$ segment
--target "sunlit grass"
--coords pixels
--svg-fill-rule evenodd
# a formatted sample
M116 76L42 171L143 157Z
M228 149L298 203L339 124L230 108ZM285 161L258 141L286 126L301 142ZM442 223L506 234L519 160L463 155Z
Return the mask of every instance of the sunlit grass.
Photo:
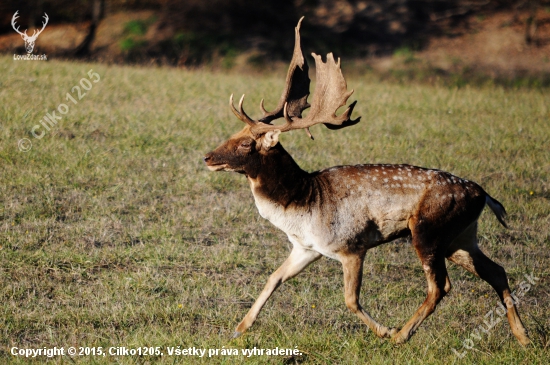
M252 363L419 363L548 363L549 322L550 194L550 108L546 91L524 89L517 91L490 86L454 88L382 83L354 72L347 82L358 102L355 114L363 116L360 125L334 132L321 127L313 128L314 142L298 131L281 136L282 143L304 169L311 171L339 164L374 163L406 163L442 169L477 182L507 207L511 229L505 231L491 214L482 214L479 243L488 255L507 269L512 290L532 272L540 279L523 298L518 310L535 344L528 351L520 347L504 320L475 343L475 347L461 360L451 350L463 351L463 343L497 304L497 296L487 284L449 263L453 289L407 344L399 346L377 338L344 306L341 265L324 258L275 292L249 333L232 341L232 331L257 296L268 277L290 253L288 238L258 215L245 179L237 174L207 172L201 157L243 126L232 114L227 104L230 93L247 94L245 109L256 117L261 97L266 99L266 109L274 107L283 86L284 74L232 74L157 68L141 68L57 62L15 62L9 58L0 58L0 301L0 362L42 363L46 358L27 360L10 356L10 347L97 346L172 346L210 348L300 348L303 357L250 357ZM376 248L367 254L361 303L373 317L388 326L402 326L425 298L426 284L418 259L405 240ZM165 363L209 362L206 358L75 357L76 362ZM62 102L71 109L41 140L33 137L30 129ZM92 69L102 77L75 106L67 103L66 95ZM33 143L30 152L20 152L17 142L26 137ZM219 356L213 362L241 361ZM53 358L53 363L68 363L68 358Z

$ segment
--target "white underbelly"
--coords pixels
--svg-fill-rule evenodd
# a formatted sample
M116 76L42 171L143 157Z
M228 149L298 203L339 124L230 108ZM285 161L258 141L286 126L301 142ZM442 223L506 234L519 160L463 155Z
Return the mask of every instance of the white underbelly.
M338 259L336 253L340 245L333 232L320 221L319 217L305 211L301 211L294 209L285 209L281 206L271 203L256 200L256 204L260 214L264 218L268 220L275 226L287 234L290 242L295 246L301 247L305 249L315 251L329 258Z

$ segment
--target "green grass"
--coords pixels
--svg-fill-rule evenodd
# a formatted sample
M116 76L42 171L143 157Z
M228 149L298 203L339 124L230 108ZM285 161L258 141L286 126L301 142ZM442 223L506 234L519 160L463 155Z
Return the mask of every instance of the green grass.
M57 62L23 62L4 57L0 59L0 363L43 363L45 358L26 359L10 355L11 347L28 348L87 346L163 347L164 357L72 357L78 363L233 363L245 360L242 355L207 359L167 356L167 345L210 349L299 348L303 356L257 356L246 359L248 363L375 364L545 364L549 363L550 161L550 111L548 91L527 89L513 90L492 86L454 88L377 82L370 77L348 76L348 84L359 101L354 114L364 117L359 125L336 132L315 126L313 143L300 131L284 134L281 142L303 168L311 171L339 164L372 163L406 163L442 169L477 182L507 207L511 230L502 228L491 213L482 213L479 244L488 255L507 269L511 288L516 289L527 273L541 278L524 296L518 309L534 343L529 349L522 349L504 320L483 336L461 360L454 353L486 319L485 315L496 306L497 296L485 282L448 263L453 289L407 344L399 346L377 338L344 306L341 265L324 258L284 285L272 297L249 332L237 339L231 339L232 332L261 290L268 277L289 254L290 244L284 234L259 217L245 179L237 174L208 172L201 157L242 127L227 106L229 95L247 93L246 107L250 115L257 116L259 100L265 96L267 109L273 108L280 94L285 74L239 74ZM426 284L419 261L406 240L377 247L366 255L361 303L373 317L388 326L402 326L425 298ZM51 113L62 102L71 109L42 139L35 139L29 132L47 112ZM75 106L64 98L92 68L102 78ZM33 143L30 152L20 152L17 142L26 137ZM69 357L55 357L51 363L71 363Z

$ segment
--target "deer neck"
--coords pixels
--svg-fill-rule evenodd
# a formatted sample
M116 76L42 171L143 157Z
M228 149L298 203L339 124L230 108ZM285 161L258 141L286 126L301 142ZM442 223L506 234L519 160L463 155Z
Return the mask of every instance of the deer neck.
M290 205L295 204L299 204L311 196L312 188L310 174L300 168L287 151L279 144L278 144L266 154L261 156L261 163L255 174L249 174L247 177L253 193L257 202L262 201L267 201L286 208Z

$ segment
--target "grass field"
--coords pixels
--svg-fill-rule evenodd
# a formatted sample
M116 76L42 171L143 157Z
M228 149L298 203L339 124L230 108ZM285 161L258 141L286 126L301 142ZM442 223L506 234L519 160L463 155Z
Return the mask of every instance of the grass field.
M237 174L208 172L201 157L243 126L228 108L228 95L247 93L247 112L257 117L259 100L265 96L268 110L276 104L283 84L285 73L239 74L57 62L23 62L1 57L0 66L0 363L44 363L45 357L29 359L11 354L12 348L89 347L160 347L165 356L60 356L49 359L53 363L119 363L123 364L224 363L392 364L550 364L550 106L549 89L505 89L493 86L456 88L376 82L374 77L344 70L358 103L355 114L363 117L360 124L337 132L315 126L313 142L301 131L283 134L282 143L304 169L311 171L339 164L374 163L405 163L442 169L477 182L508 208L510 229L506 231L486 209L480 220L480 245L487 255L506 268L513 291L532 274L539 279L520 295L519 311L534 343L527 350L518 345L505 319L486 332L490 311L497 308L497 296L489 285L449 262L448 267L453 289L407 344L398 346L374 336L344 304L341 265L323 258L275 292L251 330L240 338L230 339L234 329L259 293L268 277L288 255L291 246L285 235L259 216L245 178ZM425 298L426 284L420 263L407 240L376 247L366 255L361 303L373 317L388 326L402 326ZM240 354L214 357L168 356L167 347L237 350ZM298 348L302 356L242 356L242 349ZM38 121L62 104L61 120L48 131ZM39 140L30 133L36 124L35 134L45 133ZM79 101L75 85L85 93Z

